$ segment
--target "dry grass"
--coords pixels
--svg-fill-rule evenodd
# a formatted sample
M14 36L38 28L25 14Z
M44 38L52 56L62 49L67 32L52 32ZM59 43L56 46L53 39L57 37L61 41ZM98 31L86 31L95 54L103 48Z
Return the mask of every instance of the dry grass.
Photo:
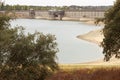
M61 68L61 70L56 73L51 77L46 80L120 80L120 66L118 65L119 66L115 65L108 65L110 66L106 65L105 66L103 65L78 65L72 66L74 65L70 66L72 65L62 65Z

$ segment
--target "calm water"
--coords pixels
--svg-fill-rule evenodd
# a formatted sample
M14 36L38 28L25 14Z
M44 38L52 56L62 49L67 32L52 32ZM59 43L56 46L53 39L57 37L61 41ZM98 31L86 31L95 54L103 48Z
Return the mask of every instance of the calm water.
M18 25L20 26L24 26L26 28L26 32L28 32L32 33L36 31L43 32L45 34L50 33L54 35L56 35L57 39L57 40L59 51L57 54L58 58L58 62L61 63L79 63L93 61L101 58L102 56L103 58L102 49L95 44L87 42L88 41L84 41L77 38L75 37L78 35L86 33L92 30L99 29L100 27L96 26L98 27L91 25L83 24L79 22L67 21L55 21L43 20L27 19L16 19L18 20L11 21L11 25L14 26Z

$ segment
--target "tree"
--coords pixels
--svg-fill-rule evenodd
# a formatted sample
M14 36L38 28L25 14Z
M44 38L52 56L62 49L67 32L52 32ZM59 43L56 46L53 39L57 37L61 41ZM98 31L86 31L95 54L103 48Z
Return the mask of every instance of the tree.
M114 5L114 6L109 9L105 14L105 21L104 19L105 23L105 26L103 30L103 33L105 38L103 40L102 44L103 48L103 52L105 56L105 61L111 60L109 59L113 56L117 57L115 58L120 58L120 0L117 0Z
M10 29L9 26L10 26L9 22L10 18L8 17L3 16L5 15L0 15L0 66L5 62L6 56L8 54L6 54L9 50L7 49L9 49L11 44L12 44L14 40L12 39L15 39L16 29Z
M1 0L0 3L0 10L4 10L4 4Z
M26 36L24 33L24 29L23 27L11 28L9 22L10 18L5 17L1 16L0 19L0 65L0 80L36 80L43 80L52 73L58 70L58 65L56 61L56 54L58 50L55 36L54 36L50 34L45 35L41 33L37 32L36 32L33 34L28 33Z

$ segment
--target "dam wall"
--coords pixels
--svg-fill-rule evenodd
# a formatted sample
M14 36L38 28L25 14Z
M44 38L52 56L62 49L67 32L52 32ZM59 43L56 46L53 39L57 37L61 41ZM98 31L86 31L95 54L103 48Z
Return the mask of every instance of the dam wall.
M78 19L85 18L95 19L96 18L104 18L104 15L105 11L97 11L91 10L93 11L65 11L63 18L65 17L70 18ZM30 12L28 11L13 11L8 14L11 14L13 15L17 18L30 18ZM46 19L50 19L50 16L48 11L35 11L35 15L34 18L36 18L40 19L41 18ZM2 12L3 14L3 11Z
M93 18L91 19L98 18L104 18L104 13L106 12L102 11L66 11L65 13L65 17L76 18Z

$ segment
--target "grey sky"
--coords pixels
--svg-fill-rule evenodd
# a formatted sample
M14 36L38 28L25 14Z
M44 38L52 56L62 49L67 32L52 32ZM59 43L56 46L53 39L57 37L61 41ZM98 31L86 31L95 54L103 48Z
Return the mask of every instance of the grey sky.
M5 0L5 3L8 4L13 4L11 5L16 4L29 5L34 5L47 6L52 6L50 5L55 6L61 6L68 5L66 6L73 5L85 6L94 5L92 6L106 5L113 5L113 4L115 0Z

